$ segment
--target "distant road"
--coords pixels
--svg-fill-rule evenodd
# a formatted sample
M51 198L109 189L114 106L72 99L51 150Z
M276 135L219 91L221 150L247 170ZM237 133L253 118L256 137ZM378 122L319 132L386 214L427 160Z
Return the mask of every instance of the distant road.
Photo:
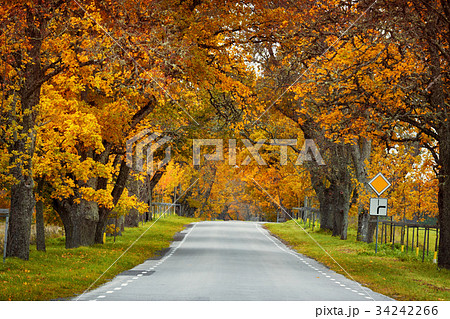
M79 300L157 300L161 301L186 300L223 300L240 301L255 300L259 301L270 300L336 300L359 300L363 301L374 300L393 300L387 297L374 292L330 270L321 264L291 250L264 230L260 223L231 221L225 222L197 222L181 233L164 256L158 260L149 260L134 268L119 275L110 282L80 297Z

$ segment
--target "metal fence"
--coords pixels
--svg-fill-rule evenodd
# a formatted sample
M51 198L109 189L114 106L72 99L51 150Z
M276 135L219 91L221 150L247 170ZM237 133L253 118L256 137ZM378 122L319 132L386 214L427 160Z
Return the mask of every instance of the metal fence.
M181 205L179 204L170 203L158 202L152 202L151 205L151 212L153 217L155 218L164 217L170 215L176 214L176 209L178 206L181 211Z
M310 207L294 207L293 209L292 207L293 214L293 218L298 219L296 220L301 219L305 225L313 230L316 225L316 222L320 221L320 210L316 208Z
M391 244L393 249L395 248L395 243L400 244L401 250L408 252L409 249L419 255L420 249L420 244L422 247L422 262L426 258L424 257L429 255L430 251L434 251L433 261L436 261L437 257L440 229L438 225L430 225L414 222L399 222L391 220L381 220L381 243L387 244L387 243Z

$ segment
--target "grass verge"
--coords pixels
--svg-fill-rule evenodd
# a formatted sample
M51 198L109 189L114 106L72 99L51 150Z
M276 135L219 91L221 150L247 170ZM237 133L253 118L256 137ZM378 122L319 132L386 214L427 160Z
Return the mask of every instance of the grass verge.
M311 235L355 280L372 290L391 297L397 300L421 300L446 301L450 300L450 271L445 269L438 269L437 265L432 263L430 257L424 262L413 253L402 252L398 249L392 249L392 245L379 245L377 254L375 254L375 245L356 241L356 233L354 229L349 229L348 239L344 241L332 236L329 232L315 229L315 231L307 230ZM273 224L265 224L268 230L298 252L308 256L324 264L334 271L349 277L294 221L285 223Z
M108 237L105 244L99 244L89 247L81 247L74 249L65 249L64 237L48 239L46 243L47 252L37 252L33 246L30 251L30 260L26 261L16 258L8 258L4 264L0 262L0 300L49 300L70 298L80 294L86 289L154 222L149 222L137 228L127 228L123 235L116 238L116 242L112 242L114 238ZM176 216L170 216L161 219L153 225L115 265L111 267L92 289L99 286L111 279L116 275L141 263L147 259L156 255L159 250L169 247L175 233L181 231L185 225L198 220Z

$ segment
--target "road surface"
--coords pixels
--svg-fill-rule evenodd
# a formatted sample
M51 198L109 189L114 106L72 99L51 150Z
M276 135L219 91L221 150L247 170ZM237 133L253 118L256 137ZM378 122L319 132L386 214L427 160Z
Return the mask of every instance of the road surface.
M142 264L117 276L113 280L98 288L75 298L75 300L144 300L167 301L182 300L186 301L199 300L261 301L270 300L278 301L291 300L335 300L359 300L363 301L374 300L392 300L387 297L376 293L330 270L321 264L291 250L263 229L261 223L232 221L211 221L195 223L179 234L167 252L159 259L148 260Z

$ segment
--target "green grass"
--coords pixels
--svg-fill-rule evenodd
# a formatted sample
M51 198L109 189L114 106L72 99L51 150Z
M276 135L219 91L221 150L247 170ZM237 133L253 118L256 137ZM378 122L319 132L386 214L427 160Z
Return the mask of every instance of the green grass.
M384 245L379 245L377 254L375 254L375 245L356 241L356 233L354 229L349 229L348 239L344 240L334 237L328 232L322 231L317 228L313 231L306 229L311 235L345 270L347 274L293 221L277 224L266 224L267 228L275 235L297 251L310 257L326 265L333 270L348 277L348 273L355 280L375 291L399 300L450 300L450 271L445 269L438 269L437 265L432 263L433 253L428 256L425 262L421 261L421 253L417 256L411 252L401 252L399 243L395 245L395 250L390 244Z
M123 235L116 238L115 244L112 237L108 237L104 245L97 244L91 247L82 247L74 249L65 249L63 237L47 240L47 252L39 252L32 246L30 252L30 260L26 261L16 258L7 258L5 264L0 262L0 300L46 300L70 298L82 293L86 289L148 228L153 222L149 222L138 228L127 228ZM181 231L185 225L198 220L174 216L162 218L150 228L118 262L111 267L92 289L104 283L123 271L133 267L156 255L159 250L169 247L175 233Z

